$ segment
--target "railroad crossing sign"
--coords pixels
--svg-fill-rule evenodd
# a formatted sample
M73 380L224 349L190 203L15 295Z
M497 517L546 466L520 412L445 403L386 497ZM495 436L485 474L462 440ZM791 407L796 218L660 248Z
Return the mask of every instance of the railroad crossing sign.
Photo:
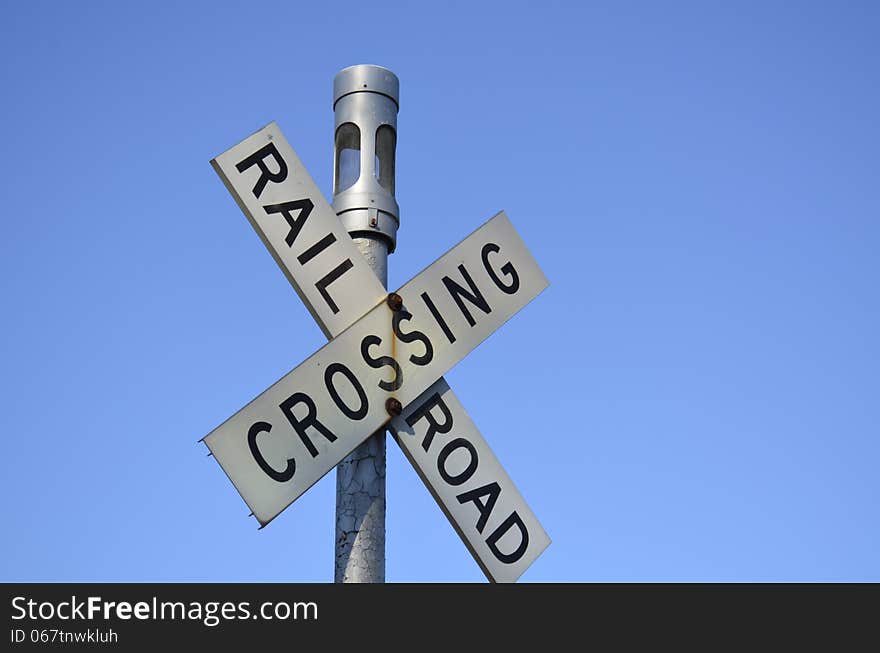
M202 439L263 527L280 513L380 427L387 426L489 580L514 582L551 541L444 379L442 375L549 285L504 212L497 214L393 294L384 289L276 124L272 123L212 160L212 165L330 341Z

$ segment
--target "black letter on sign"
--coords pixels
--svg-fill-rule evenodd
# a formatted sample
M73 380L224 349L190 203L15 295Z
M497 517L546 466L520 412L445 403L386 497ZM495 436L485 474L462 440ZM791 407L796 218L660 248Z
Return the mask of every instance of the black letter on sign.
M438 455L438 470L444 481L453 486L457 486L466 482L476 471L478 464L478 455L473 445L468 441L462 438L456 438L445 445ZM461 448L467 449L470 455L470 461L465 470L456 476L451 476L447 471L445 467L446 460L455 450Z
M374 345L380 345L382 341L378 336L372 335L368 335L363 338L361 345L361 352L364 360L372 369L379 369L384 366L389 366L393 369L395 376L391 382L381 380L378 385L382 389L389 392L397 390L401 387L403 380L402 371L397 361L393 358L389 356L380 356L377 358L372 357L369 352L369 348Z
M316 407L312 399L304 393L295 393L282 402L279 407L297 433L312 457L318 456L318 451L306 433L306 429L311 426L323 435L330 443L337 439L335 435L326 428L316 417ZM293 408L298 402L307 405L308 413L303 419L299 420L293 415Z
M297 257L297 259L301 265L305 265L310 260L336 241L335 237L331 232L314 244Z
M513 563L520 559L527 549L529 541L528 533L524 524L515 510L486 540L487 545L497 559L505 563ZM521 534L521 541L518 547L511 554L503 554L497 547L497 542L513 525L517 526Z
M450 431L453 425L453 418L449 409L442 400L439 393L434 393L406 419L407 424L412 428L422 418L427 419L429 426L422 444L424 451L427 453L436 433L444 434ZM441 424L437 422L430 410L435 407L439 407L444 416L444 422Z
M456 339L442 315L440 314L433 301L427 293L428 292L423 292L420 296L428 309L429 309L433 316L451 344L455 342Z
M457 496L459 503L463 504L470 501L474 503L480 513L476 526L479 533L482 533L490 515L501 492L500 487L497 482L492 482L486 485L461 494ZM484 503L479 499L484 496L488 496L488 500Z
M257 436L262 432L270 432L272 427L271 424L261 421L253 424L248 431L248 442L249 448L254 458L261 469L270 477L279 482L285 482L289 480L294 476L296 466L294 458L288 458L285 470L280 472L271 467L262 455L257 444Z
M484 266L487 272L497 287L505 293L511 295L516 293L520 286L520 281L517 272L510 261L501 267L501 272L510 278L509 286L502 283L494 270L490 267L489 258L489 253L496 253L500 252L500 247L494 243L487 243L482 249L481 255Z
M316 283L316 287L334 314L339 313L339 308L327 291L327 287L341 276L347 271L353 267L353 263L350 259L346 259Z
M470 293L461 286L447 276L442 277L442 281L464 316L471 327L475 326L475 320L463 302L462 297L466 299L472 304L487 314L491 313L491 309L485 299L476 286L464 266L461 264L457 267L470 289Z
M353 420L361 420L366 416L368 409L368 401L363 387L347 367L339 363L333 363L326 368L324 376L325 384L330 395L337 407L349 418ZM342 400L335 387L333 380L335 373L342 373L349 381L356 392L360 402L360 406L357 410L353 410L346 405Z
M303 225L311 212L313 208L313 203L307 198L305 199L264 206L264 210L267 214L278 213L282 213L290 228L289 232L285 239L288 246L292 246L300 232ZM290 212L296 210L300 211L295 219Z
M236 164L236 168L240 173L256 164L259 167L261 174L253 189L254 197L259 197L267 184L270 180L274 182L279 183L286 179L288 172L287 165L280 155L273 143L269 143L253 154ZM271 173L268 168L264 160L268 156L272 155L279 167L278 173Z
M415 341L421 342L426 350L423 356L410 355L410 361L415 364L421 366L427 365L433 359L433 348L431 343L427 336L423 333L415 330L407 333L402 332L400 328L400 323L402 320L409 321L413 316L405 310L401 310L393 313L392 324L392 328L396 336L404 343L411 343Z

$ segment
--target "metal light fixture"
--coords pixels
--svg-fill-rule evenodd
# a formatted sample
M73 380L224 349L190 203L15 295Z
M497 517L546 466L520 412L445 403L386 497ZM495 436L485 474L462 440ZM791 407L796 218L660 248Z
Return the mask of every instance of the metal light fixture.
M399 108L399 80L391 71L376 65L356 65L340 71L334 79L334 98L335 134L333 207L348 232L353 236L380 236L387 241L389 253L394 251L399 223L399 208L395 198L395 155L397 135L397 115Z

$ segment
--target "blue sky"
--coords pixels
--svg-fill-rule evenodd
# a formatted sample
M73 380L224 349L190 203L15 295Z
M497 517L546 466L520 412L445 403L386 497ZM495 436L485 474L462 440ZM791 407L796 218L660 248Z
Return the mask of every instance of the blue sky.
M880 580L880 381L880 262L880 90L880 11L875 3L696 2L644 3L283 3L14 3L5 8L0 41L3 227L0 245L3 430L1 580L332 581L334 480L328 475L262 532L221 470L197 440L324 343L321 333L209 165L209 159L275 119L326 195L332 190L332 76L353 63L376 63L391 68L402 81L396 183L401 215L398 250L390 259L390 286L398 287L500 209L505 209L552 285L446 376L553 540L523 581L673 581ZM388 581L481 581L484 577L392 441L388 446Z

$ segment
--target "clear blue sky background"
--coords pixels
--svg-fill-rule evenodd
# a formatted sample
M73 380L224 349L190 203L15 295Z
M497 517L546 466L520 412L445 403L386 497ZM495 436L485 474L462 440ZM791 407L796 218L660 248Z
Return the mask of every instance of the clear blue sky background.
M391 286L399 286L497 211L505 209L551 281L551 287L446 376L554 541L523 581L880 580L880 343L880 85L880 10L875 2L468 3L288 2L273 3L8 3L0 26L3 234L0 246L2 356L0 580L215 580L332 581L335 479L326 477L262 532L226 477L197 440L320 346L324 338L209 165L209 159L275 119L327 195L331 189L333 75L348 64L377 63L393 69L401 80L397 187L402 219L398 252L390 258ZM483 576L392 441L388 446L388 581L481 581Z

